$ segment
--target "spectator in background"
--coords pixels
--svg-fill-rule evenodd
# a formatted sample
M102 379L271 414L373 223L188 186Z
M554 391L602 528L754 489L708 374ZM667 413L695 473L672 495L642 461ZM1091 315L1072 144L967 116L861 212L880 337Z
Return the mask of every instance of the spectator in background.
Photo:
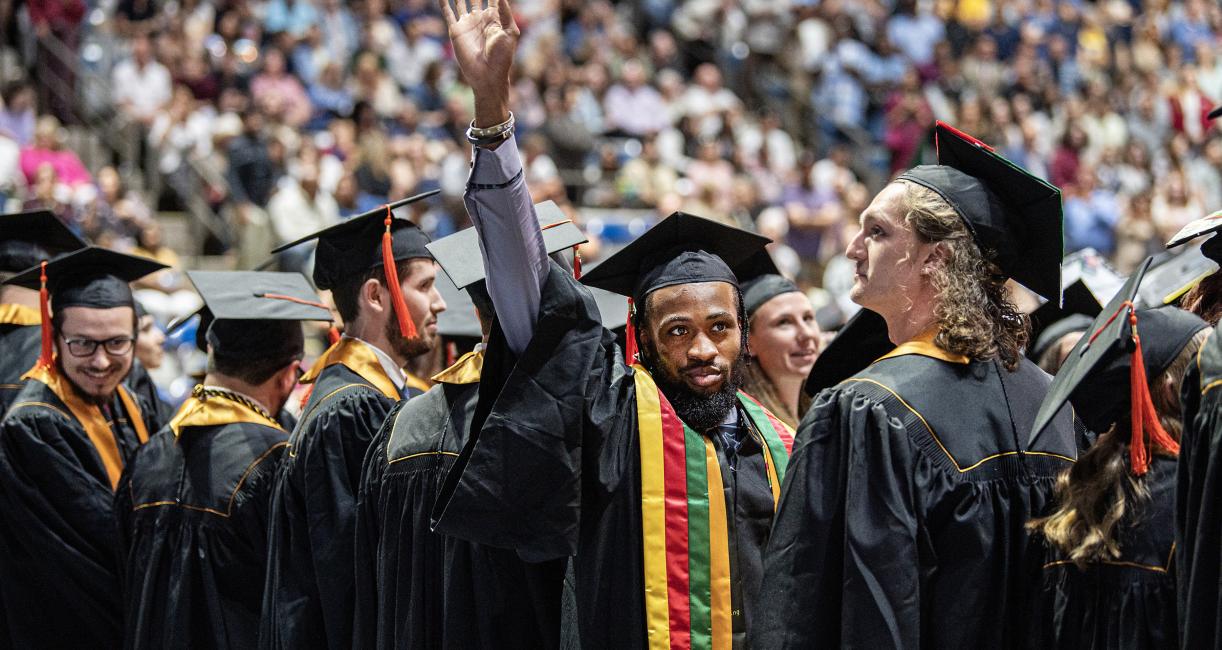
M693 76L693 83L682 97L682 115L689 118L692 122L694 135L701 138L716 137L721 131L724 115L729 111L740 107L741 101L733 92L723 86L721 71L712 63L704 63L697 67Z
M609 88L604 98L604 112L609 133L638 137L656 133L670 125L667 107L660 93L647 83L645 67L638 59L630 59L622 65L620 75L620 81Z
M170 101L172 92L171 77L166 67L154 59L151 42L147 34L138 34L131 40L131 54L129 58L117 64L112 74L112 90L116 105L125 116L147 128Z
M120 0L115 7L114 17L116 33L126 38L130 38L137 35L151 35L166 18L164 14L160 13L160 8L155 0Z
M36 99L33 86L19 78L6 84L0 96L0 136L6 136L20 147L28 146L33 140L36 116L34 103Z
M1152 203L1152 213L1154 222L1158 229L1160 240L1167 241L1184 226L1206 213L1194 189L1187 185L1182 170L1172 168L1155 187Z
M271 225L266 212L267 205L280 173L271 156L270 149L262 133L264 117L256 107L252 106L241 114L242 133L228 142L227 151L228 168L226 178L233 199L235 216L239 234L239 259L238 268L255 268L266 256L266 252L275 246Z
M45 166L50 168L54 174L55 182L64 185L71 191L91 183L92 177L77 154L64 145L64 131L59 122L54 116L46 115L38 119L35 129L33 143L21 151L20 165L28 183L34 184L40 169Z
M311 0L269 0L264 6L263 23L265 32L269 35L274 35L284 33L290 35L295 39L303 37L308 29L318 21L319 16Z
M73 125L76 121L73 101L75 97L75 72L71 62L64 61L57 49L46 40L50 38L57 40L67 52L77 52L80 45L80 26L88 8L84 0L26 0L25 4L37 43L36 63L34 77L41 82L36 86L40 93L39 104L50 109L51 113L63 123Z
M339 222L339 208L334 198L319 188L319 169L315 163L300 165L296 178L288 174L284 177L270 200L267 210L276 238L276 245L292 241L335 224ZM308 246L299 246L284 252L281 256L283 270L308 271L306 264L313 250Z
M258 107L269 117L278 118L285 124L296 129L303 125L311 116L311 103L301 82L287 71L284 53L276 47L270 47L265 50L262 70L250 83L250 95Z
M321 29L321 40L326 48L329 55L329 60L339 62L345 62L350 59L360 45L361 34L357 23L345 3L340 0L321 0L321 11L319 19L319 25Z
M428 66L443 59L443 51L440 43L436 36L441 28L437 20L424 17L406 22L403 26L404 39L393 41L388 47L386 53L386 61L393 77L402 88L414 88L422 83Z
M1065 249L1067 253L1085 248L1093 248L1106 256L1115 251L1115 227L1120 215L1119 206L1112 192L1097 186L1096 169L1087 163L1079 167L1075 182L1064 185L1063 192Z
M383 62L377 54L367 51L357 55L349 85L349 89L354 99L360 102L368 103L380 118L389 118L397 115L401 107L400 103L401 93L393 80L385 71Z

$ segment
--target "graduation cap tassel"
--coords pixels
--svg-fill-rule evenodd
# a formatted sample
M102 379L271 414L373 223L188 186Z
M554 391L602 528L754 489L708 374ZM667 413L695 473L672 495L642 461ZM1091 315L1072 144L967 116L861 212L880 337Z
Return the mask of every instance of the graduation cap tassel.
M582 275L582 260L579 252L575 246L573 256L573 274L575 280L580 280Z
M39 365L46 367L51 367L53 360L51 321L49 306L49 293L47 287L47 276L46 271L47 263L44 259L41 263L39 299L40 303L41 335L41 343Z
M341 336L338 328L333 325L327 331L328 342L330 346L336 345L340 340Z
M408 311L403 297L393 254L393 240L391 232L392 218L391 207L386 205L385 229L382 241L382 252L386 283L390 291L393 308L399 323L400 331L406 339L413 339L417 337L417 331Z
M638 353L634 320L635 312L634 302L632 298L628 298L628 315L625 330L626 334L625 349L626 362L630 365L636 363Z
M1135 346L1130 363L1131 405L1132 432L1130 440L1130 461L1134 475L1141 476L1147 473L1150 459L1146 444L1147 435L1152 448L1159 447L1173 454L1179 454L1179 445L1163 428L1157 416L1149 390L1140 337L1137 330L1137 318L1135 309L1130 305L1130 323Z

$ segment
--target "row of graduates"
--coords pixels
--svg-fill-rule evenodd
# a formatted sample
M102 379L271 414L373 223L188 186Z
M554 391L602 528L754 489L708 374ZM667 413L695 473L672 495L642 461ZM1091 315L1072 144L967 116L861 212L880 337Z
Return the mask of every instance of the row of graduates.
M739 388L749 300L767 239L688 215L674 214L581 278L548 255L582 238L532 205L512 136L476 149L465 203L475 227L454 244L455 261L387 207L317 234L314 285L331 292L346 331L300 380L312 389L293 427L280 412L297 378L302 320L328 318L302 277L191 274L208 307L209 375L167 424L125 388L135 316L128 282L159 267L150 262L88 247L9 277L7 285L40 289L40 349L0 427L0 591L9 643L18 647L106 646L421 647L904 647L1061 645L1167 647L1177 632L1195 648L1216 643L1218 523L1209 472L1216 443L1215 342L1200 319L1173 307L1137 308L1145 266L1100 311L1053 380L1022 356L1024 320L1004 300L1007 277L1060 305L1061 220L1059 190L1013 166L971 137L940 124L937 163L907 170L873 200L847 253L859 268L851 297L867 309L822 356L810 383L815 397L796 434ZM433 342L441 310L434 261L483 308L488 344L442 373L428 392L399 368ZM504 1L499 8L444 8L451 30L517 37ZM1186 365L1183 466L1172 473L1174 407L1154 400ZM456 55L476 90L477 123L497 124L508 109L487 102L472 43L455 39ZM631 297L634 306L623 346L609 330L590 286ZM1074 493L1073 483L1093 470L1080 456L1123 471L1111 494ZM1180 544L1167 546L1167 475L1178 479ZM1177 583L1192 593L1171 617Z

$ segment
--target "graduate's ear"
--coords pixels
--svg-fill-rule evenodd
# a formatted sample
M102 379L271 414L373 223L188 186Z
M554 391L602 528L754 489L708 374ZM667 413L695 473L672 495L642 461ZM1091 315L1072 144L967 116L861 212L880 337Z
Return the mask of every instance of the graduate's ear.
M924 258L922 262L922 275L929 275L936 269L946 267L950 260L950 254L949 247L943 242L936 242L924 245Z
M368 309L372 313L381 313L391 308L390 304L389 295L384 285L376 278L368 278L361 286L360 291L361 311Z

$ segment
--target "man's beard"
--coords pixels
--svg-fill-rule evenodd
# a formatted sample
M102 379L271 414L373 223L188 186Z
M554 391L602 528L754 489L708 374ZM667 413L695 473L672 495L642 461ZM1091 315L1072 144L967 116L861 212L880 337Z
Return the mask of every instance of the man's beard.
M416 338L409 339L403 335L399 327L397 318L393 317L387 320L385 328L385 335L394 352L406 359L410 359L430 351L433 346L432 341L425 338L426 336L423 332L419 332Z
M695 431L704 432L723 423L737 402L737 393L744 377L746 357L745 351L739 355L730 368L730 372L718 390L712 394L704 394L694 391L675 373L670 373L657 359L657 355L651 350L642 350L646 366L651 370L654 380L671 405L682 422ZM681 369L686 370L703 365L711 366L714 364L694 364Z

